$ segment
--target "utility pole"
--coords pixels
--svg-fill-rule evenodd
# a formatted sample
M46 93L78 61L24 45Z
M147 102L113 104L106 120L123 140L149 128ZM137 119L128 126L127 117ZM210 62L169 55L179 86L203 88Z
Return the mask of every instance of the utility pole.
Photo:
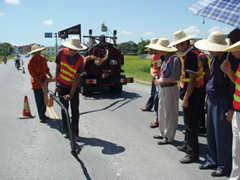
M56 57L57 55L58 50L57 37L57 33L55 33L56 43Z

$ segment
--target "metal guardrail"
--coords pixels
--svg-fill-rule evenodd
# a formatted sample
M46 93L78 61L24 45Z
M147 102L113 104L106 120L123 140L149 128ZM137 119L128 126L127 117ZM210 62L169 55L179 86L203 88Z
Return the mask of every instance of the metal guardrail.
M59 98L57 97L56 92L51 91L53 90L48 90L49 95L53 98L55 102L59 105L64 112L66 116L67 120L68 135L69 135L71 147L71 152L73 156L77 156L79 154L80 150L76 148L76 142L73 136L70 124L70 117L68 111L65 107L61 102Z

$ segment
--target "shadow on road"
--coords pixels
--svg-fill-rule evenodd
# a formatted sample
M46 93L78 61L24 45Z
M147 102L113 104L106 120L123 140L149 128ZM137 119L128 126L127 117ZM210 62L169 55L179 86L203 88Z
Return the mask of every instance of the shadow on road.
M47 122L47 124L50 128L58 130L61 134L62 132L61 120L52 119L48 119Z
M81 151L83 147L88 145L93 146L103 147L102 152L104 154L112 155L113 154L117 154L125 151L125 148L121 146L119 146L111 142L103 140L96 138L92 138L80 137L81 141L78 143L82 143L81 144L80 146L77 142L77 148L80 152ZM91 180L91 178L85 165L81 160L81 159L78 157L82 155L74 155L74 157L79 163L87 180Z
M78 144L79 147L78 148L82 149L83 147L88 145L91 146L96 146L104 148L102 150L103 155L104 154L109 154L107 155L117 154L121 153L125 151L125 148L121 146L118 146L118 145L108 141L103 140L96 138L92 138L80 137L81 141L80 140L81 145Z
M109 105L105 107L99 109L83 112L79 114L82 115L95 112L103 111L108 109L112 107L117 104L120 104L117 107L112 110L113 111L114 111L120 108L134 100L142 96L140 96L140 95L136 93L127 92L123 91L121 95L107 94L101 94L95 97L94 95L95 100L96 99L104 99L108 98L111 99L115 99L117 100L113 102Z
M121 98L134 99L142 97L142 95L141 97L138 93L132 92L123 91L121 94L117 94L105 92L104 93L92 94L89 96L84 96L87 98L102 99L114 99Z

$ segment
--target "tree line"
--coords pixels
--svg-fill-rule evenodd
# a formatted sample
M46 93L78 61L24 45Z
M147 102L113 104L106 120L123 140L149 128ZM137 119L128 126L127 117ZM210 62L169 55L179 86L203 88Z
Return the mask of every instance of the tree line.
M140 39L142 40L138 43L136 43L132 41L124 42L117 45L117 48L125 55L137 55L146 54L147 52L145 46L150 43L150 40L146 40Z
M136 43L132 41L124 42L117 45L117 48L125 55L137 55L146 54L147 52L145 46L150 42L149 40L145 40L141 39L142 40L138 43ZM13 53L14 53L14 49L12 45L10 43L4 42L5 43L0 43L0 56L7 56Z
M14 50L13 46L9 43L5 42L6 43L0 43L0 56L6 56L11 55L14 51Z

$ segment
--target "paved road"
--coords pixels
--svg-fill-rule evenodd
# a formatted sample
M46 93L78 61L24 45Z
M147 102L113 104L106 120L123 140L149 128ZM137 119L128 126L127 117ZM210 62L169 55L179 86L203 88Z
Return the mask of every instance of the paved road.
M153 112L141 112L139 109L146 101L150 91L150 87L134 83L124 86L124 91L121 96L108 96L103 97L97 96L93 98L80 97L80 135L83 140L77 144L82 148L78 159L74 158L70 153L69 141L63 138L60 131L60 120L54 120L48 121L48 124L40 124L38 118L21 120L17 118L22 113L24 95L28 95L31 111L34 115L37 112L30 84L30 79L28 73L24 74L15 68L13 62L9 61L7 65L0 64L0 80L1 84L0 103L0 140L1 144L0 153L0 180L82 180L86 179L99 180L209 180L214 179L227 180L227 177L219 178L213 178L210 176L211 170L202 171L198 170L199 163L183 165L178 162L183 157L185 153L177 151L175 146L180 144L183 139L183 135L180 130L183 128L182 123L182 116L179 116L179 124L176 139L173 145L165 145L159 146L152 136L158 133L158 129L149 129L149 123L154 117ZM206 149L206 139L201 137L200 139L201 155L201 161ZM55 110L60 117L60 110L55 103ZM54 69L54 63L50 63L49 66ZM25 68L26 69L27 60L25 60Z

